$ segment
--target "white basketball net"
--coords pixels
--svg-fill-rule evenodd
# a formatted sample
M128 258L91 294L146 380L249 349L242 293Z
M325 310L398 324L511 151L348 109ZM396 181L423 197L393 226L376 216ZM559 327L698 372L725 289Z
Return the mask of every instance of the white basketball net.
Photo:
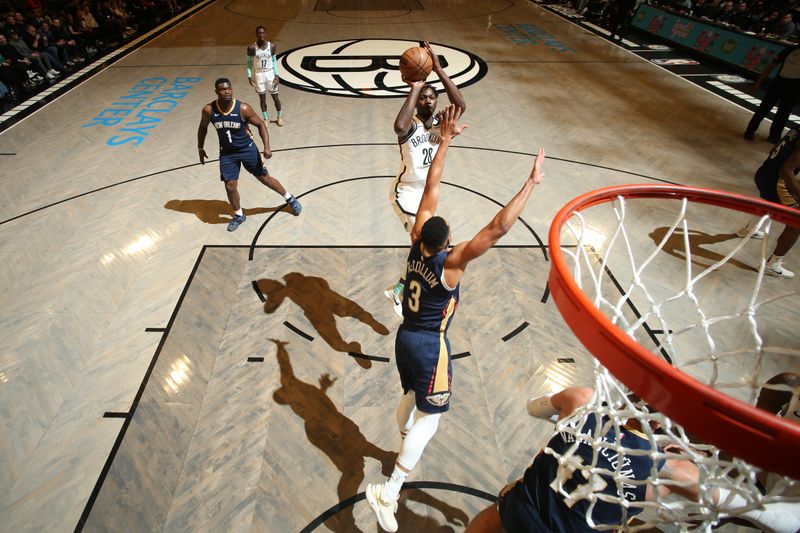
M676 201L627 199L621 198L573 214L562 231L562 251L572 265L575 281L601 311L625 333L660 357L668 357L673 366L718 390L754 405L762 387L792 392L795 403L800 392L783 385L764 385L776 373L800 370L798 351L800 343L797 312L785 313L797 299L797 284L790 280L764 279L765 264L780 228L767 215L758 220L744 239L730 233L743 218L726 220L718 213L730 210L683 201L675 214ZM727 457L715 446L693 441L681 426L660 413L649 413L643 402L629 399L629 391L595 360L595 392L591 401L572 416L558 422L556 430L573 436L578 443L587 443L596 451L607 447L607 453L651 455L655 464L646 480L636 481L624 476L622 460L613 472L598 467L596 461L584 465L571 451L561 456L548 447L544 451L559 458L560 478L582 474L585 484L569 493L557 479L555 488L569 501L588 501L587 522L598 530L623 529L632 531L654 527L667 531L708 530L724 517L736 516L774 502L800 501L800 482L770 473L764 495L756 485L760 469L737 458ZM623 484L678 485L676 481L660 479L655 467L661 459L688 459L698 466L700 473L700 502L673 495L645 502L629 502L623 496ZM637 420L651 444L649 452L624 448L616 437L611 443L601 440L612 427L616 436L628 419ZM622 524L606 525L592 523L592 511L601 500L622 506ZM617 495L609 496L591 489L600 476L617 484ZM745 499L734 506L731 498L715 503L712 498L713 489L722 487ZM580 432L587 418L601 416L596 436ZM693 228L689 217L704 221L703 231ZM718 235L711 233L715 222L725 226ZM598 227L614 232L598 239ZM767 234L762 241L752 239L758 230ZM657 422L662 430L653 432L650 422Z

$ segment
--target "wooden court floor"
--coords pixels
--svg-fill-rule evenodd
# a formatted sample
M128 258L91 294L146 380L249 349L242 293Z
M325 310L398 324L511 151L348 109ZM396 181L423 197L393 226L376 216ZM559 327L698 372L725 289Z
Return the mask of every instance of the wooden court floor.
M414 43L427 39L445 58L467 101L466 130L449 153L440 212L451 221L456 242L470 237L511 197L527 176L537 147L547 149L546 178L501 246L471 266L462 283L462 302L451 330L455 371L453 403L403 495L398 516L402 531L459 531L510 480L518 477L549 434L550 425L525 416L526 396L590 381L591 359L563 322L547 292L547 228L558 209L577 194L610 184L670 182L754 195L752 175L771 147L740 139L749 112L648 63L525 0L355 1L217 0L198 9L0 135L0 412L0 531L377 531L362 493L367 482L381 480L400 446L393 411L400 394L393 356L393 337L399 322L382 292L398 275L409 240L386 199L399 160L392 124L404 94L390 74L377 85L375 71ZM214 79L230 77L237 98L257 104L245 75L245 49L260 24L285 56L281 93L286 125L269 127L273 155L268 168L305 206L300 218L283 211L279 197L246 175L239 181L247 221L233 234L224 230L230 215L215 158L202 167L197 160L196 133L202 106L212 100ZM742 215L723 211L710 215L716 232L739 226ZM764 280L796 289L797 281ZM206 150L214 154L217 139L208 136Z

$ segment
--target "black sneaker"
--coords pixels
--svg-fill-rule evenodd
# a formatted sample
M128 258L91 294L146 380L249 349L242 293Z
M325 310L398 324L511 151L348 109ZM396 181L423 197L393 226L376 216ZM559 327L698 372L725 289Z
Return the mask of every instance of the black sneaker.
M743 135L744 139L749 140L754 140L754 132L747 130L749 131L745 131Z
M246 219L246 215L242 214L241 216L235 214L230 222L227 227L227 231L232 232L236 230Z

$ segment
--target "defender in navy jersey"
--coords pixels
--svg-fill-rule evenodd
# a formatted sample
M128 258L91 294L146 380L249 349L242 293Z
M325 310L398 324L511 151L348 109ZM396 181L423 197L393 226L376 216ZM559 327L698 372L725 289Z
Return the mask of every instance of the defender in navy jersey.
M394 128L400 150L400 165L395 179L390 188L389 199L394 210L406 230L410 233L414 226L416 216L429 169L439 145L439 121L435 113L438 97L437 93L433 86L420 82L407 82L411 88L403 105L396 118ZM438 56L426 41L424 45L432 61L432 71L438 76L444 87L451 104L455 105L463 114L466 108L466 103L458 87L450 80L440 63ZM396 313L402 317L401 299L403 288L403 276L394 285L383 292L392 302Z
M367 485L366 497L383 529L390 532L398 530L395 515L400 487L420 458L425 447L437 430L439 418L450 406L452 373L447 331L458 304L460 282L468 263L482 255L510 230L527 202L533 189L542 179L541 165L544 159L544 150L539 150L530 174L517 194L493 219L470 240L457 244L450 251L450 226L443 218L435 215L438 204L440 183L444 168L445 157L452 139L468 126L457 126L462 108L451 105L440 115L440 144L430 166L411 235L412 244L406 264L406 287L403 302L403 323L398 330L395 345L395 357L404 394L396 411L396 417L403 440L394 471L385 483Z
M791 130L774 147L755 175L754 180L763 199L796 209L800 208L800 183L797 179L797 174L800 169L800 130ZM800 236L800 229L787 224L779 236L772 254L768 260L765 269L765 273L774 277L787 278L794 278L794 273L783 266L784 257L797 241ZM744 237L750 233L751 226L756 220L752 220L737 232L737 236ZM753 238L763 238L763 231L754 233Z
M268 132L264 123L248 104L235 100L229 79L221 78L215 81L216 100L204 106L197 136L200 162L204 165L207 155L203 148L209 123L213 126L218 135L220 152L220 179L224 182L228 199L234 211L234 215L228 226L228 231L235 231L247 218L241 207L238 186L239 171L242 165L262 183L281 195L296 215L300 214L302 207L293 195L289 194L278 180L270 174L262 158L269 159L271 155ZM249 129L249 125L256 126L265 148L261 154L257 150L254 139Z
M587 522L588 502L583 494L589 482L579 470L563 482L564 492L583 496L571 500L558 491L556 479L564 474L559 469L558 461L553 455L540 451L526 470L523 477L503 488L496 503L473 518L466 529L466 533L576 533L596 531ZM594 454L597 453L597 466L614 472L621 462L619 481L615 481L611 476L598 475L591 483L593 491L624 499L631 503L655 500L656 496L664 497L672 493L698 502L700 494L699 469L691 461L680 459L659 460L657 464L647 455L621 454L614 449L616 434L612 427L600 441L611 443L607 447L601 444L596 449L587 443L580 442L575 450L575 456L583 458L583 464L594 464ZM584 387L570 387L558 393L531 398L528 402L528 412L533 416L547 420L556 415L561 419L569 416L591 399L592 389ZM621 422L621 446L628 449L649 450L652 445L636 419ZM621 505L597 498L591 517L595 524L623 526ZM568 432L556 432L545 446L562 455L575 445L574 436ZM590 415L585 418L577 418L570 423L583 425L581 433L598 436L598 418L602 426L608 419ZM682 480L686 485L661 484L657 486L639 482L652 477L654 467L660 479ZM627 510L628 517L641 513L643 508L632 505Z

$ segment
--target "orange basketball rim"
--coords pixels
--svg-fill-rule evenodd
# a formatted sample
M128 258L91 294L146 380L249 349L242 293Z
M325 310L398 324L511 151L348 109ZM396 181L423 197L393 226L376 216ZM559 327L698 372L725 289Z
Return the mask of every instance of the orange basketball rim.
M561 230L573 214L595 205L610 202L621 197L625 199L650 198L681 200L712 205L760 216L768 214L773 221L800 227L800 211L754 198L701 188L665 185L624 185L604 188L581 195L564 206L554 219L548 236L552 262L549 278L550 291L560 312L574 333L603 366L635 393L697 437L766 470L800 479L800 462L795 460L800 444L800 426L734 398L694 379L648 350L614 324L591 300L576 282L566 262L561 247Z

